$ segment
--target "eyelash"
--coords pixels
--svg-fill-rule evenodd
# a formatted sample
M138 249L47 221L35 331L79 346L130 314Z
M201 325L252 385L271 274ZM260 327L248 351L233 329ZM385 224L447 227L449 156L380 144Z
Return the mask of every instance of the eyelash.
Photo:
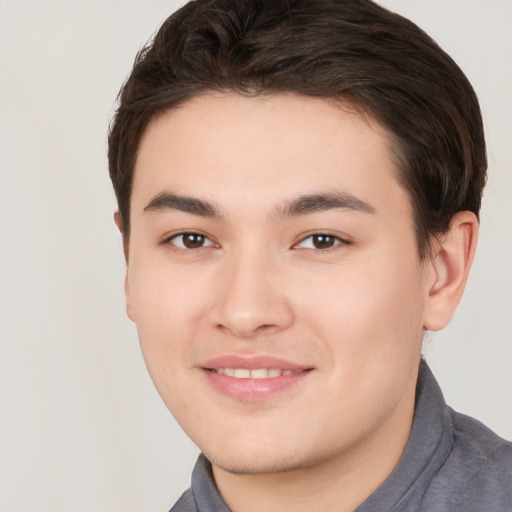
M168 237L162 241L162 245L170 245L175 251L198 251L203 250L209 247L214 247L217 245L208 236L200 232L186 231L188 232L181 232ZM292 246L293 249L300 249L299 246L308 240L313 240L315 236L320 238L324 237L333 242L332 246L323 248L315 247L302 247L305 249L317 251L324 253L328 253L337 249L341 246L347 246L351 245L351 242L338 236L325 232L316 232L308 235ZM197 247L188 247L182 242L181 247L172 241L187 236L195 236L201 238L204 242L208 241L208 245L201 245Z
M211 247L216 245L208 236L203 233L199 232L188 231L186 232L181 232L168 237L162 241L162 245L170 245L174 250L189 251L196 251ZM181 237L185 237L187 236L194 236L202 238L205 241L209 241L208 245L202 245L198 247L187 247L184 243L180 246L172 242Z
M337 249L341 246L347 246L351 245L351 242L338 236L331 234L327 232L316 232L318 233L313 233L301 239L298 243L294 245L294 249L305 242L310 239L312 240L316 237L324 237L329 239L333 241L334 245L325 248L313 247L308 247L305 249L309 249L319 251L323 253L327 253L333 251Z

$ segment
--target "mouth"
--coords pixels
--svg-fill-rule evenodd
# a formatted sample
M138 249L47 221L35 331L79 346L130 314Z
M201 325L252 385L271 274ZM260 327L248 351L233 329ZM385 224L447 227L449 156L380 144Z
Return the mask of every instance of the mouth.
M270 379L284 376L288 376L299 373L304 370L286 370L275 368L259 368L255 369L241 368L213 368L209 370L218 374L223 375L237 379Z
M210 387L223 395L242 402L255 402L277 397L286 392L291 392L311 374L314 368L295 364L284 360L267 357L251 357L225 356L210 361L200 366Z

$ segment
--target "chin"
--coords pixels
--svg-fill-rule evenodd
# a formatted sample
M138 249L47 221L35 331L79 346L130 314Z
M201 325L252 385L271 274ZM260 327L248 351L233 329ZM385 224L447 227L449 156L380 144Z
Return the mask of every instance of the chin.
M270 448L259 445L251 449L243 449L232 446L227 449L219 450L214 448L202 450L207 459L215 466L227 472L238 475L251 474L274 474L287 472L307 467L313 465L317 462L304 451L294 447L274 447Z
M226 472L233 474L240 475L273 474L282 473L298 469L302 466L299 461L294 458L285 459L278 457L263 458L258 456L254 458L224 455L216 457L215 455L211 456L207 453L205 453L206 458L215 466Z

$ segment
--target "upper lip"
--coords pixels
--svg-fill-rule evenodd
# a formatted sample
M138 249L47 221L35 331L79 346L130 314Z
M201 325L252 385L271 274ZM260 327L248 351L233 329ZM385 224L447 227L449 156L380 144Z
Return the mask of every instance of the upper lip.
M311 366L298 364L290 361L275 357L266 355L243 356L237 355L224 355L209 359L199 366L206 369L230 368L241 369L248 369L253 370L265 368L270 369L276 369L297 371L311 369Z

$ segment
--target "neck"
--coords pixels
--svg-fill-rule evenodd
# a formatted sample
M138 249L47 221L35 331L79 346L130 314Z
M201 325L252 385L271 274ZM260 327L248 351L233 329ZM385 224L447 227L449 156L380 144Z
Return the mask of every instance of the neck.
M314 510L329 510L333 512L352 512L372 494L388 477L399 462L408 440L414 412L414 391L409 398L407 407L399 407L395 414L376 432L351 448L326 460L318 461L310 465L275 474L233 474L213 465L213 473L218 489L232 512L283 512L291 510L298 512Z

